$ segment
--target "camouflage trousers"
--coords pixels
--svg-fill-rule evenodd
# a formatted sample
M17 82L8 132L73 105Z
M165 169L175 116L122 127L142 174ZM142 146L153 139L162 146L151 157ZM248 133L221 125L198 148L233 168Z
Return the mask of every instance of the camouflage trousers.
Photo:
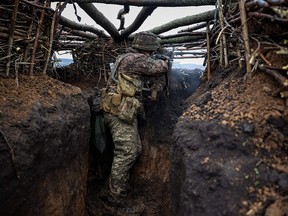
M106 125L110 128L114 144L114 156L110 175L109 180L109 188L112 196L119 197L125 197L127 193L126 188L128 183L129 177L129 173L130 169L134 164L137 158L140 154L142 150L142 146L138 130L138 123L136 117L133 124L129 124L121 120L116 116L109 113L104 113L104 120Z

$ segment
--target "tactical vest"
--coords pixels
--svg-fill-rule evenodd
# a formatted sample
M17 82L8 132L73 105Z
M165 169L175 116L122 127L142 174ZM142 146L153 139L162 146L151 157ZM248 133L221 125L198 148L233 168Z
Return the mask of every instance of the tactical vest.
M118 73L118 68L122 60L129 55L131 55L131 53L127 53L127 54L122 55L119 57L117 59L111 73L111 78L116 84L117 82L117 90L120 94L132 97L135 96L136 92L141 92L142 90L143 84L141 80L127 75L127 74L122 73Z
M141 92L143 84L141 80L131 77L123 73L118 73L118 68L120 63L126 56L131 55L128 53L123 55L122 55L117 59L113 68L111 72L111 76L109 82L110 84L112 80L117 84L117 93L107 92L107 89L103 89L102 94L102 106L103 110L117 116L122 120L130 124L132 124L138 113L141 103L134 97L137 92Z

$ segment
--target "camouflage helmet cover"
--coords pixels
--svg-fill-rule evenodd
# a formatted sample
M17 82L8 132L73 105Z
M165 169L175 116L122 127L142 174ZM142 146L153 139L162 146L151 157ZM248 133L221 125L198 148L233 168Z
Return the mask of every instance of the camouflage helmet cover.
M157 50L160 46L160 39L154 34L150 32L141 32L136 34L132 43L132 47L135 48L146 51L153 51Z

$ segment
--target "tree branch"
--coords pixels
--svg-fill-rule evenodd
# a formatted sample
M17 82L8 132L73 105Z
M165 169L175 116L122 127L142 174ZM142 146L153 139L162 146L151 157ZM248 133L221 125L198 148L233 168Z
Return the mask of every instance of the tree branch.
M181 37L175 38L165 39L161 40L161 44L170 44L181 43L185 43L193 41L197 41L201 39L205 39L205 36L183 36Z
M201 22L213 20L214 18L215 10L211 10L211 11L204 12L196 15L188 16L181 18L175 20L167 23L163 25L156 27L150 30L151 32L158 35L158 34L169 31L169 30L183 26L189 25Z
M78 36L88 39L96 39L99 37L96 35L91 33L87 33L83 31L80 31L72 29L65 27L64 26L64 30L72 35Z
M173 7L192 6L214 5L218 1L216 0L143 0L139 1L131 0L73 0L73 2L78 3L96 3L115 4L122 5L141 6L146 6ZM51 0L51 2L64 2L67 0ZM232 0L232 2L237 2L237 0Z
M156 8L157 7L144 7L139 13L133 23L122 32L121 33L121 37L122 39L125 38L132 33L138 29L147 18L147 17L151 15L152 13Z
M77 23L74 21L68 19L62 16L60 16L59 20L59 24L64 25L62 26L68 27L75 30L86 31L92 32L100 37L109 37L103 31L91 26Z
M116 28L95 6L91 3L78 3L78 4L93 20L107 31L115 41L119 41L120 37L120 35Z

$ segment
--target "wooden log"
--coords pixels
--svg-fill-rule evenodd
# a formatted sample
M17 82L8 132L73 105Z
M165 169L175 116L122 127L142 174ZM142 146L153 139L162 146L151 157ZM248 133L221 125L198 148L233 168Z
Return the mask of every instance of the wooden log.
M206 58L207 66L207 73L208 81L210 80L211 76L211 56L210 41L210 24L211 23L207 22L206 27L206 32L207 48L207 60Z
M81 36L76 36L68 34L66 35L62 33L58 39L60 41L64 41L62 42L67 41L82 41L82 42L86 41L86 38L80 37Z
M160 42L163 44L170 44L179 43L177 44L181 43L185 43L189 42L196 41L207 38L204 36L184 36L182 37L176 38L164 39Z
M149 6L151 7L143 7L141 11L139 13L135 19L133 23L124 30L121 32L121 36L118 40L118 38L114 38L115 41L122 41L139 28L147 18L147 17L151 15L152 13L156 8L157 7L153 7Z
M288 85L288 78L287 78L278 71L276 70L267 68L263 65L258 65L259 69L265 72L270 75L280 84L281 84L282 87L287 87Z
M56 10L53 15L52 22L51 20L50 33L50 40L48 44L48 48L45 62L43 70L43 74L47 74L46 73L50 59L51 55L53 40L54 39L55 25L57 14Z
M15 28L14 33L15 36L26 37L26 34L24 32L20 32L20 31L16 29ZM0 27L0 32L5 33L9 33L11 29L12 28L8 29L7 27Z
M223 32L222 37L223 52L224 62L224 67L226 68L228 65L228 58L227 45L226 36L224 32L224 16L223 11L222 0L218 0L218 7L219 17L220 25L222 30L221 31Z
M215 10L211 10L199 14L188 16L187 16L183 18L176 19L172 21L162 25L149 30L151 32L158 35L159 34L169 31L169 30L183 26L189 25L201 22L206 22L214 19Z
M165 39L174 38L186 36L205 36L206 34L206 32L182 32L184 33L180 33L171 35L160 36L161 39Z
M92 26L87 25L83 24L80 24L70 20L62 16L60 16L59 20L59 24L64 25L62 26L68 27L74 30L85 31L91 32L101 37L107 37L109 36L105 34L104 31L98 29Z
M115 4L122 5L141 6L153 6L172 7L192 6L214 5L218 1L214 0L187 0L183 1L175 0L143 0L139 1L131 0L73 0L73 2L78 3L96 3ZM51 0L51 2L64 2L67 0ZM233 0L230 2L237 2L237 0Z
M64 27L66 28L63 29L73 35L82 37L87 39L91 39L94 40L92 39L97 39L98 37L97 35L90 33L86 32L88 33L82 31L74 30Z
M241 51L239 47L237 47L237 51L238 61L239 68L242 69L243 65L242 62L242 58Z
M271 20L272 21L277 21L281 22L288 23L288 19L286 18L280 18L275 16L271 16L273 15L257 12L249 12L248 15L250 16L254 16L258 18L267 18Z
M246 70L249 75L251 72L251 64L249 63L251 54L249 40L249 36L247 23L247 19L245 7L245 0L240 0L239 5L241 21L242 29L242 34L244 42L245 52Z
M177 32L179 33L188 32L192 32L199 29L203 28L207 26L207 23L205 22L201 22L203 23L199 23L193 26L186 29L184 29Z
M110 34L112 38L116 38L114 39L120 38L120 35L117 29L102 13L91 3L78 3L78 4L93 20L102 27Z
M33 75L33 71L35 64L35 57L38 46L38 42L39 42L38 40L40 35L40 31L42 26L43 18L44 20L45 11L46 10L42 9L41 14L39 19L37 28L35 38L34 44L31 57L31 62L29 74L31 76ZM45 0L44 5L46 7L47 2ZM35 4L36 3L39 1L37 0L36 0Z
M15 4L11 20L11 26L9 35L8 46L7 55L8 57L6 67L6 75L8 78L9 74L11 61L10 60L13 43L14 37L15 26L17 18L18 8L20 0L15 0Z

